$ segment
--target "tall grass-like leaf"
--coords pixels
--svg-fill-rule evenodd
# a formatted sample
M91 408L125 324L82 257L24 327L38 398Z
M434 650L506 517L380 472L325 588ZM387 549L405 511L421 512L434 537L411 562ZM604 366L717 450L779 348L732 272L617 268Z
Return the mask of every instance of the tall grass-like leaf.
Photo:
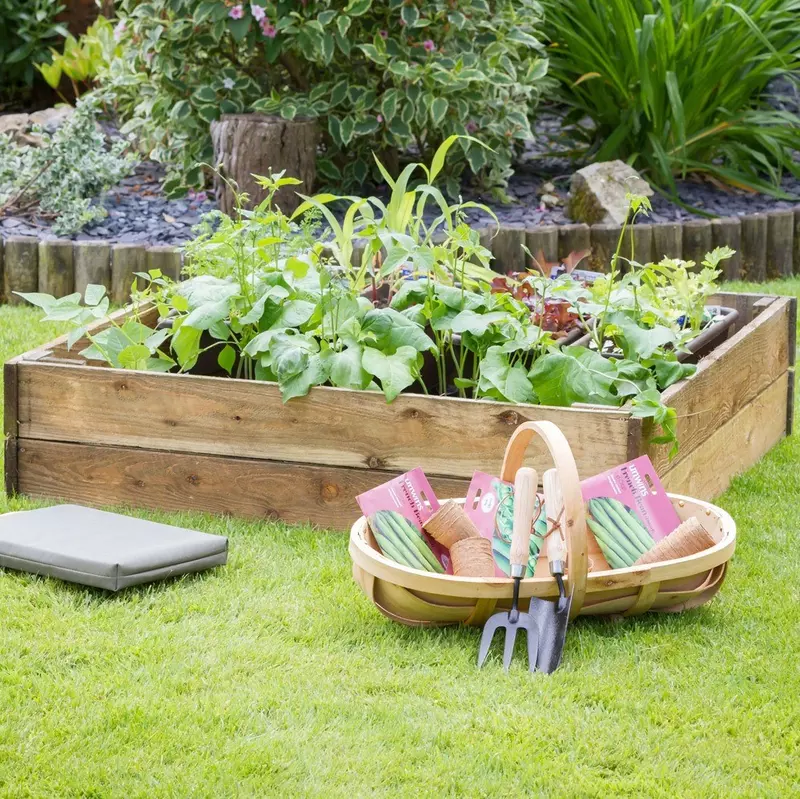
M591 118L593 125L574 128L597 159L619 158L632 164L660 189L675 193L675 177L697 172L733 185L786 197L779 184L786 170L800 176L800 165L792 156L800 147L800 118L795 114L776 111L766 103L765 90L772 79L783 75L796 82L800 66L800 0L741 0L735 3L712 0L571 0L544 0L550 41L551 74L560 79L562 97L571 108L570 119Z

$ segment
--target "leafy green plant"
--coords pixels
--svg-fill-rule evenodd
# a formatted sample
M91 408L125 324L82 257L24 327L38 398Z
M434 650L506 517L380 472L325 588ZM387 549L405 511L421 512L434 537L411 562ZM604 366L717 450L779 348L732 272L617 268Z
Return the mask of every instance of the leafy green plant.
M742 0L738 3L709 0L572 0L544 0L549 35L552 73L560 80L562 97L571 108L572 130L589 145L593 160L624 159L642 172L656 187L675 193L675 178L694 174L724 184L786 196L779 184L784 170L800 176L800 167L791 154L800 148L800 119L796 114L772 109L763 96L768 83L780 74L795 81L800 59L800 39L797 32L798 7L795 0ZM591 119L589 127L580 120Z
M62 52L51 48L51 63L37 63L36 67L50 87L58 91L63 76L68 77L76 99L92 86L100 70L114 59L122 55L122 49L116 40L114 28L109 20L100 15L78 40L70 34L65 39ZM62 100L68 101L62 94Z
M588 286L565 275L551 281L538 275L585 320L594 319L595 347L561 346L535 322L530 306L510 292L493 292L483 274L488 256L462 218L460 205L449 205L429 182L407 187L416 164L408 167L394 185L390 202L353 197L340 225L329 209L330 194L308 199L291 220L273 202L277 190L299 182L280 173L258 179L268 195L253 211L244 211L242 194L234 218L221 216L186 249L188 282L176 283L157 273L136 275L147 284L142 291L132 287L135 304L154 303L162 317L155 331L144 330L137 319L92 336L84 355L121 368L223 371L233 376L277 382L285 401L306 394L313 386L330 385L359 390L381 390L389 402L408 390L511 402L567 406L580 402L616 406L629 403L634 415L651 420L662 429L654 440L676 445L676 413L662 403L660 391L693 372L694 367L677 362L677 352L692 328L724 251L708 255L703 279L694 279L687 264L640 265L628 258L629 272L622 274L619 248L612 261L611 275ZM103 315L103 292L94 286L81 305L78 294L61 302L41 294L24 295L52 318L66 319L76 326L70 344L86 332L86 321ZM347 235L367 235L363 261L353 265ZM441 215L428 226L422 218L429 197L439 205ZM431 167L422 168L426 178L434 179L446 154L447 141ZM315 226L320 214L338 225L328 236L319 234ZM376 304L368 285L379 279L389 290ZM620 349L619 357L603 357L605 339ZM645 207L641 198L631 198L636 213ZM548 285L536 288L546 297Z
M73 327L68 334L67 343L69 348L86 335L90 341L90 346L80 351L88 359L103 361L114 367L154 371L169 371L176 363L162 351L162 347L169 334L169 330L154 330L141 322L139 307L134 307L132 316L127 318L120 324L108 315L109 301L104 286L89 284L83 297L78 292L58 299L43 293L14 293L46 312L42 320L72 323ZM108 324L102 331L89 333L90 325L106 318ZM155 269L147 278L152 281L166 283Z
M0 94L0 98L15 89L30 88L36 75L34 64L48 59L50 46L60 38L68 35L66 28L55 20L64 7L60 0L0 0Z
M324 152L318 162L319 177L344 190L381 177L370 154L378 151L393 177L400 172L400 157L414 146L426 162L449 135L478 132L491 150L460 139L460 157L451 159L446 178L451 194L457 194L457 176L466 166L486 185L502 191L516 146L531 135L529 121L546 81L547 61L536 33L542 15L537 0L491 3L480 0L435 0L374 2L370 0L320 0L299 4L287 0L238 3L206 0L123 0L119 6L126 57L115 60L101 77L109 95L115 97L128 127L149 143L152 157L171 165L170 191L203 181L197 163L212 160L208 124L224 113L254 111L319 118Z
M8 135L0 135L0 212L10 210L18 214L35 212L44 217L53 219L52 230L57 234L71 234L92 221L104 218L107 213L101 205L92 204L92 199L132 171L136 158L127 151L128 142L119 138L107 146L104 136L96 124L99 111L95 97L80 100L73 114L51 134L37 129L41 139L41 146L17 145Z

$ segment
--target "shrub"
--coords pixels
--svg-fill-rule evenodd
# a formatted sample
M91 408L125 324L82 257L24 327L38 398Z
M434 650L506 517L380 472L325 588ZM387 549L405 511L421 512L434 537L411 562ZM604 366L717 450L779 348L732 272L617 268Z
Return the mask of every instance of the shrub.
M462 141L463 154L449 165L449 188L454 192L459 171L467 167L487 184L500 188L509 174L515 145L531 136L529 121L545 80L547 61L535 33L541 14L537 0L493 2L486 0L434 0L374 2L370 0L310 0L306 3L264 0L238 4L216 0L123 0L119 11L130 58L117 60L103 77L129 121L126 127L149 140L153 158L178 165L168 189L199 183L202 176L196 164L211 159L208 125L222 113L252 110L283 115L319 117L324 149L318 164L319 175L340 190L363 182L371 176L379 179L371 153L378 152L393 174L397 174L399 155L414 147L427 160L450 134L477 133L495 152Z
M800 149L800 119L791 113L773 110L763 99L768 83L778 75L791 75L800 65L797 0L742 0L738 5L714 0L685 0L673 3L661 0L544 0L551 46L551 70L561 82L563 98L572 108L577 131L590 145L595 160L622 158L643 172L653 184L675 192L674 178L696 172L726 183L784 196L778 187L784 168L800 175L800 167L792 158L792 150ZM582 126L578 120L589 116L594 125Z
M96 124L98 113L96 99L86 98L78 102L75 112L52 134L37 130L43 140L40 147L14 144L10 136L0 134L0 212L6 209L19 212L38 208L39 213L55 218L51 229L58 235L74 233L88 223L105 217L107 212L102 206L93 205L90 200L131 172L136 159L125 151L128 143L118 138L107 149L104 136Z
M59 0L0 0L0 92L10 94L14 89L29 88L33 83L36 74L34 63L49 61L49 47L57 42L58 38L67 36L67 30L54 20L63 7Z
M117 44L114 28L109 20L103 16L99 16L78 39L71 35L67 36L61 52L51 49L51 62L37 63L36 67L50 87L58 92L61 81L64 76L69 80L76 98L91 88L100 70L115 58L122 56L122 48ZM66 98L61 95L63 100L67 102Z

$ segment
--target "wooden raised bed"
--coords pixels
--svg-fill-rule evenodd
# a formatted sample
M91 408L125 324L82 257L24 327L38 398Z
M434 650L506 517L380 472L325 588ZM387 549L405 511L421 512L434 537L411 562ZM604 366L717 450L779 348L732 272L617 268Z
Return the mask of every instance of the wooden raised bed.
M665 447L648 446L649 429L627 410L592 406L556 408L404 394L388 406L381 394L317 387L306 397L283 403L276 385L225 378L126 371L87 365L78 354L81 344L68 353L63 338L5 364L6 491L56 498L92 505L127 505L159 509L200 511L305 522L346 531L359 514L354 496L402 471L421 465L439 496L462 497L474 469L497 473L510 432L524 420L553 420L566 434L583 478L645 453L650 454L669 491L708 500L723 491L733 476L752 465L792 428L796 299L755 295L719 294L709 302L735 307L741 315L729 339L701 361L696 376L666 391L666 400L678 410L680 453L670 463ZM533 454L541 474L550 463L543 447Z

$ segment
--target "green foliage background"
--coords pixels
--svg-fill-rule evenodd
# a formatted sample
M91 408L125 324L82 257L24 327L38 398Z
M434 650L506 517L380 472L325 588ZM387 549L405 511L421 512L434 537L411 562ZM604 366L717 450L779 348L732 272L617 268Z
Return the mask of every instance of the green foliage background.
M542 12L537 1L435 0L412 4L397 0L381 3L370 0L313 0L303 5L287 0L239 6L214 0L123 0L118 11L124 21L119 30L128 55L113 62L101 80L129 120L125 129L144 137L154 158L174 165L168 190L201 183L200 162L212 159L208 124L222 114L252 110L279 114L289 119L306 115L319 117L322 136L319 174L338 190L363 183L371 175L378 178L371 155L374 150L396 175L400 154L414 147L426 161L444 139L455 133L474 133L494 151L463 141L461 158L451 160L449 189L456 191L456 175L467 167L489 185L501 190L510 172L515 146L531 136L529 122L546 82L547 62L537 32Z

